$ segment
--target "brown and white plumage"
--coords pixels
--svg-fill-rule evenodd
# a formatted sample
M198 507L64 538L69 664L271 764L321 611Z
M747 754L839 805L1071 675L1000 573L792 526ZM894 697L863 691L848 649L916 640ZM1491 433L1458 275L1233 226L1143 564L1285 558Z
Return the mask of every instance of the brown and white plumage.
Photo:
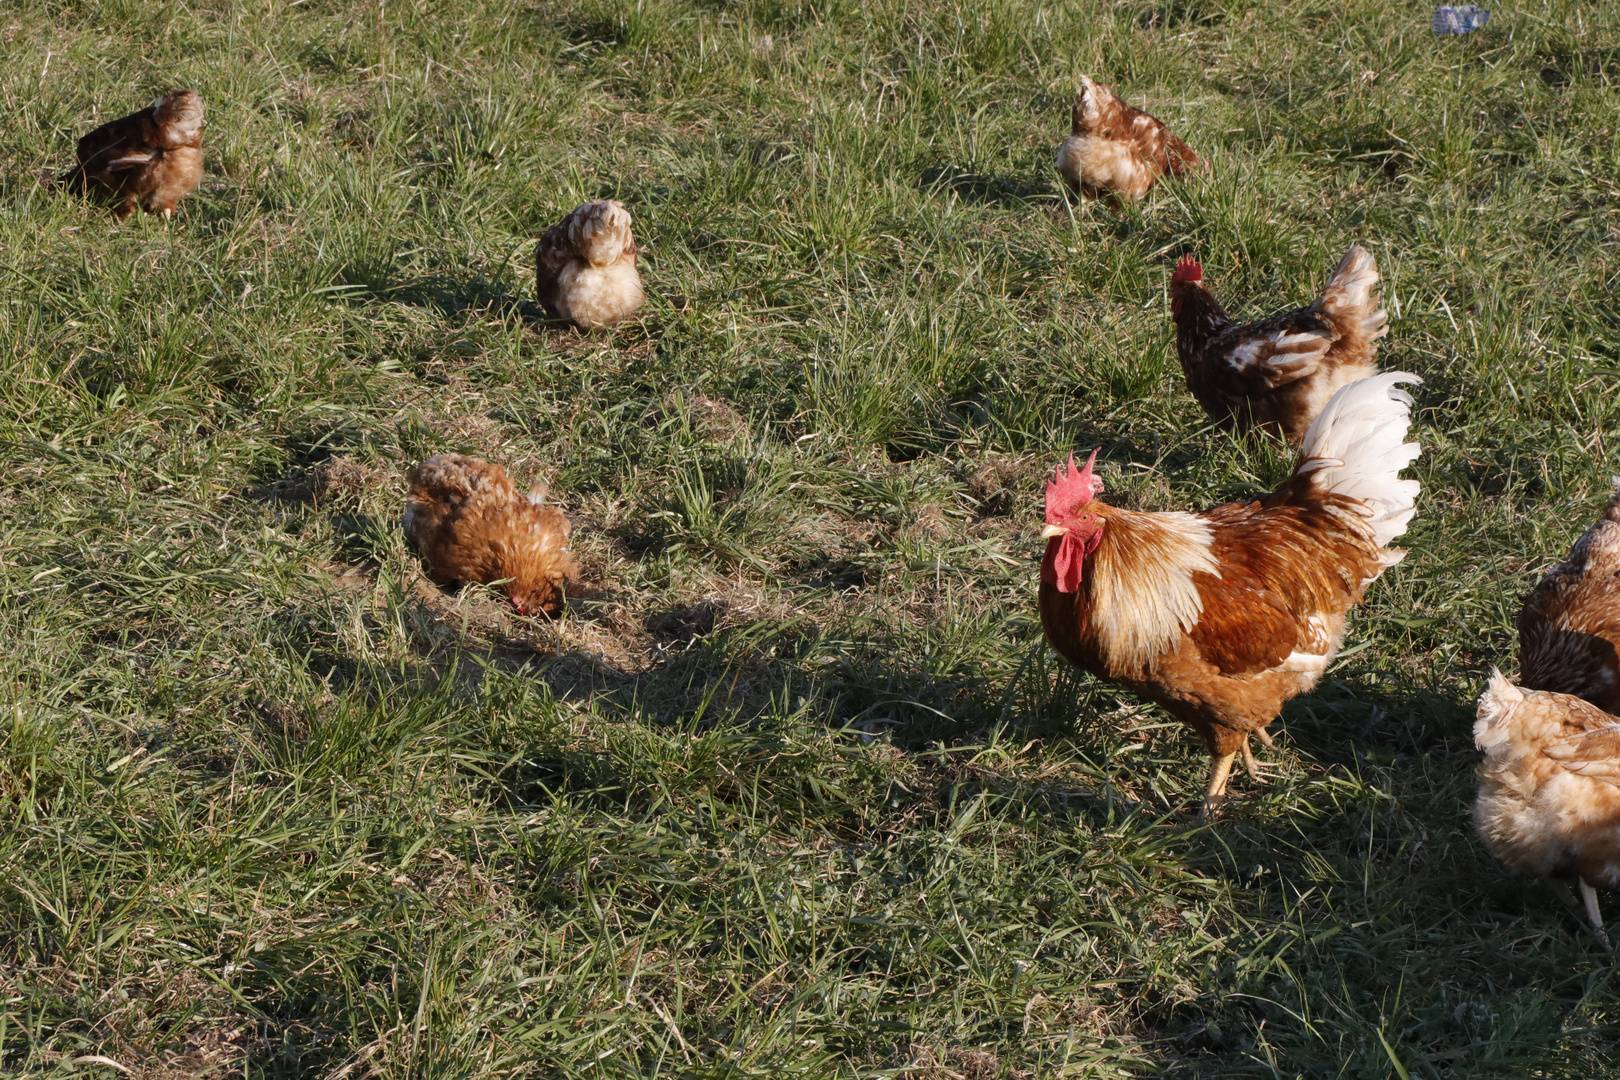
M440 454L413 468L407 479L411 489L403 523L435 582L448 585L475 582L498 585L511 599L519 615L553 611L560 605L566 583L579 573L567 547L572 526L560 508L545 505L539 491L519 495L503 467L472 456Z
M58 179L61 185L78 193L87 193L110 203L116 217L124 218L139 205L149 212L171 216L178 202L198 185L202 174L203 154L201 147L203 108L201 97L194 90L182 89L170 93L137 112L101 125L77 141L77 165Z
M1212 294L1201 283L1202 267L1190 257L1183 258L1172 275L1170 291L1177 349L1190 391L1213 420L1240 428L1261 427L1282 435L1297 446L1312 422L1339 387L1377 374L1377 342L1387 331L1388 314L1381 306L1378 271L1373 256L1358 244L1352 244L1312 305L1246 324L1234 324Z
M1550 569L1526 599L1518 620L1520 681L1526 688L1577 695L1607 712L1620 714L1620 577L1620 478L1616 478L1617 490L1604 509L1601 519L1577 540L1565 562Z
M1308 434L1292 476L1265 499L1217 506L1200 514L1136 512L1095 501L1102 483L1087 471L1059 478L1047 490L1048 545L1039 597L1042 625L1054 649L1077 666L1147 697L1200 734L1213 759L1205 811L1222 796L1236 754L1254 771L1248 740L1274 720L1287 700L1315 685L1339 650L1347 612L1381 573L1405 555L1386 546L1403 533L1412 515L1420 483L1399 476L1421 449L1406 439L1411 399L1398 384L1419 381L1407 373L1392 373L1347 386L1334 397Z
M536 248L537 299L550 315L589 328L611 328L632 315L645 300L637 267L637 248L632 232L632 216L618 200L596 200L583 204L543 235Z
M1520 689L1495 671L1478 703L1474 742L1486 757L1476 770L1481 784L1473 813L1476 831L1492 854L1515 871L1547 879L1578 878L1587 915L1600 934L1603 928L1594 887L1620 889L1620 719L1571 694Z
M1142 197L1164 174L1179 176L1200 166L1199 157L1158 119L1121 101L1108 86L1081 75L1081 89L1076 93L1072 113L1072 133L1057 149L1057 170L1070 191L1090 199L1109 194L1128 202Z

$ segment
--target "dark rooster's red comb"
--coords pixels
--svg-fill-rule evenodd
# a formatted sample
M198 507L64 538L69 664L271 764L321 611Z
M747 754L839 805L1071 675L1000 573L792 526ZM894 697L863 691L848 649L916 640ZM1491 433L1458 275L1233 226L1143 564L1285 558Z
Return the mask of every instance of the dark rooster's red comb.
M1183 256L1178 262L1170 280L1172 284L1183 282L1200 282L1202 277L1202 266L1191 254Z

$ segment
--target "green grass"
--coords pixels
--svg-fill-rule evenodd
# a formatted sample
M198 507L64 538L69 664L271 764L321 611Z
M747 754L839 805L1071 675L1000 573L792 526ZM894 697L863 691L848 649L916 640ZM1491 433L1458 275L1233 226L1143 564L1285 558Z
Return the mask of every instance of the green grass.
M1513 880L1470 835L1472 701L1490 664L1512 665L1518 598L1602 504L1620 432L1620 7L1582 0L1501 4L1483 33L1436 41L1427 0L1321 2L1024 0L630 0L107 3L19 0L0 9L0 456L0 816L0 1073L115 1075L103 1056L144 1077L1499 1077L1616 1075L1620 993L1614 962L1541 885ZM1100 445L1110 492L1138 507L1199 507L1266 488L1288 469L1279 448L1210 431L1180 380L1163 290L1173 257L1196 250L1222 300L1248 316L1307 300L1353 237L1377 255L1393 320L1383 364L1418 372L1423 494L1405 562L1376 585L1331 676L1284 712L1272 784L1235 779L1233 811L1209 828L1192 819L1206 766L1195 738L1126 694L1070 673L1045 649L1033 609L1041 476L1065 451ZM557 624L519 620L482 589L448 596L428 584L397 531L405 468L442 450L482 453L551 486L572 513L587 581ZM173 222L125 222L38 186L87 128L181 84L206 96L208 177ZM1120 212L1062 203L1050 165L1079 73L1097 74L1169 122L1213 163L1208 174ZM622 198L636 217L650 302L641 323L592 337L535 320L531 242L563 212L590 196Z

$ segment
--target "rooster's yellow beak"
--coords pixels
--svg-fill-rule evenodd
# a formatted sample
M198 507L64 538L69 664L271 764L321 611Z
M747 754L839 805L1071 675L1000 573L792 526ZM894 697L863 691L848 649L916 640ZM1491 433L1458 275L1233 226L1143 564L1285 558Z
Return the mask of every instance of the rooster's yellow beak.
M1040 535L1040 539L1049 539L1064 535L1069 530L1057 525L1048 525Z

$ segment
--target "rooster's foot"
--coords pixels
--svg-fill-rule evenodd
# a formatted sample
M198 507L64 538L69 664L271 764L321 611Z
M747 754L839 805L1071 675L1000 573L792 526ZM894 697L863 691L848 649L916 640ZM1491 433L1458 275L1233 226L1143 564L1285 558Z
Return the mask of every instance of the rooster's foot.
M1245 768L1251 778L1257 782L1262 783L1267 782L1261 771L1267 769L1278 770L1284 768L1283 763L1277 762L1270 762L1262 763L1257 761L1247 740L1245 740L1242 747L1242 751ZM1269 739L1265 739L1266 744L1271 746Z

